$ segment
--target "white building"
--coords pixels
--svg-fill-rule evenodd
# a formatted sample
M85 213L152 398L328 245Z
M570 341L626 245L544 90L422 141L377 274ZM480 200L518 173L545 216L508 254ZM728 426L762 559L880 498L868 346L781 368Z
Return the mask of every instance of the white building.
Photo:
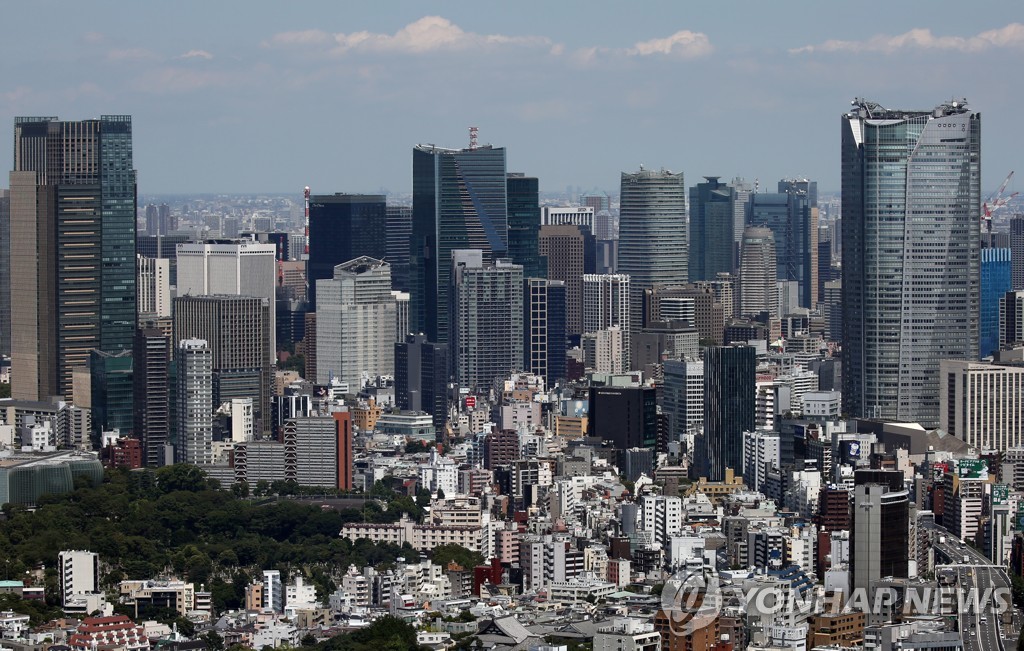
M1002 451L1024 445L1024 367L1001 366L987 363L943 359L940 363L939 427L948 433L983 451L993 450Z
M811 391L803 394L803 417L808 418L830 420L837 420L841 415L842 411L842 394L838 391Z
M681 497L658 495L656 496L644 496L640 502L640 526L642 530L652 535L654 543L658 546L663 546L669 543L670 539L681 531L683 523L683 506Z
M262 605L263 609L275 612L283 612L284 608L284 593L281 576L279 570L263 570L263 590L262 594L263 600Z
M178 438L175 453L177 462L197 465L213 463L213 360L212 351L205 340L187 339L180 342L177 357L177 415Z
M334 267L334 278L317 280L316 292L317 306L316 334L317 364L317 383L328 384L333 377L347 383L356 390L363 385L363 376L372 378L381 375L394 375L394 349L397 318L397 301L391 290L391 267L387 262L363 256Z
M583 335L581 341L584 352L585 364L587 368L600 373L620 374L628 371L628 350L625 343L628 337L624 331L618 326L614 326L594 332L589 332Z
M541 225L562 225L566 224L580 226L589 229L591 233L594 233L594 220L595 212L593 207L557 206L545 206L541 208L542 212L541 217Z
M770 427L761 427L756 430L743 433L743 477L748 487L755 491L761 491L767 475L767 470L773 467L778 468L781 464L780 447L781 435Z
M253 402L252 398L232 398L230 406L232 441L237 443L240 442L247 442L253 440L255 432L254 427L253 406Z
M630 336L632 329L630 317L630 276L623 274L583 274L582 330L586 333L596 333L617 326L622 333L623 366L629 366Z
M99 582L98 555L88 551L70 550L60 552L58 556L58 580L63 603L68 603L73 596L94 593L98 591Z
M137 279L138 313L143 314L150 314L162 317L171 317L170 260L166 258L151 258L137 255Z
M593 651L659 651L662 645L661 634L654 629L653 623L637 619L627 618L617 618L599 628L593 639Z
M269 331L270 337L269 355L271 364L276 363L276 312L273 308L276 296L276 245L260 243L249 240L232 242L185 243L177 245L177 296L232 295L266 298L271 306Z

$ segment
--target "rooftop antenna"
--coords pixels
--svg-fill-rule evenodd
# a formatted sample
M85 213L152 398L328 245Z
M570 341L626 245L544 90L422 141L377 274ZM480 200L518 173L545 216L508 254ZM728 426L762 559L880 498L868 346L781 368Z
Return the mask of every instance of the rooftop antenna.
M475 150L478 146L478 127L474 126L469 126L469 150Z

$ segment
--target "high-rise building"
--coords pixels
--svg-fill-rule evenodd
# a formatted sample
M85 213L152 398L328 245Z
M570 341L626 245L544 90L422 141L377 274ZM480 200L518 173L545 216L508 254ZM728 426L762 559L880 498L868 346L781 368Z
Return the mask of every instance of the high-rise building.
M591 249L593 239L586 228L573 224L542 225L539 237L539 249L541 256L545 257L547 264L547 279L564 282L566 287L566 315L568 332L572 335L582 334L582 298L583 276L590 271L593 258L586 253Z
M449 333L449 298L453 250L478 248L486 262L492 263L506 255L508 242L506 157L504 148L486 146L457 150L426 146L415 146L413 153L413 225L411 251L411 302L410 318L413 331L425 333L430 341L446 344Z
M294 418L286 422L283 431L286 474L291 466L295 481L302 486L316 486L351 490L351 435L350 426L351 414L347 412L337 412L331 416L307 417Z
M644 326L643 302L644 292L658 285L681 285L687 282L688 244L686 210L686 192L682 173L674 174L668 171L641 170L635 173L622 173L621 182L618 272L630 276L631 330L637 330Z
M539 183L537 177L528 177L520 173L508 173L507 178L507 208L508 240L507 257L514 263L523 266L525 278L545 278L547 273L546 259L539 252L539 233L541 225L541 209L539 205Z
M647 321L688 320L688 315L692 312L693 316L691 324L698 329L701 340L718 344L722 342L723 332L725 325L725 309L716 296L713 288L693 285L659 286L645 292L645 302L647 310ZM730 292L730 313L732 300Z
M311 195L309 210L309 258L308 263L309 297L311 309L316 310L316 281L333 278L335 266L362 256L384 260L388 252L387 209L384 195L372 195L337 193L332 195Z
M719 176L705 176L706 181L689 189L690 214L689 227L689 250L688 273L691 281L712 280L720 273L732 273L738 264L735 228L743 229L743 222L736 224L736 192L733 186L719 181Z
M776 254L773 234L770 229L761 227L748 227L744 232L741 254L740 269L740 309L742 315L757 315L765 311L772 317L779 317L779 295L776 278Z
M447 387L449 379L449 358L447 345L428 342L424 334L410 334L405 337L404 342L395 344L395 397L398 408L403 411L427 412L433 416L434 427L439 430L444 427L447 415Z
M704 389L703 432L696 445L695 456L700 475L712 481L724 481L726 469L738 470L742 468L743 443L743 432L755 430L756 402L756 353L752 346L707 347L704 359Z
M851 588L866 591L871 589L871 583L886 577L908 577L909 539L909 493L904 489L895 489L886 483L858 483L854 489L852 513L853 526L850 542L850 568L852 576Z
M171 317L170 264L170 260L165 258L153 258L137 255L138 271L137 284L138 292L138 313L152 316Z
M566 325L566 287L564 282L548 280L544 278L527 278L525 282L524 297L524 370L532 374L544 376L546 386L551 387L558 381L566 378L566 356L568 335Z
M336 266L333 278L318 280L317 359L317 383L327 385L333 379L339 379L355 391L363 385L364 375L369 379L394 373L394 351L397 311L396 299L391 292L391 267L384 261L363 256Z
M496 378L506 376L522 367L524 358L523 345L523 285L522 266L499 260L493 264L484 265L482 251L470 249L452 251L450 331L448 339L456 382L465 388L488 389Z
M136 334L133 356L134 412L133 435L141 441L143 465L152 467L164 465L165 457L165 446L171 442L170 429L171 425L170 414L171 405L169 364L171 355L169 338L158 329L139 329ZM212 416L212 398L210 411Z
M1024 290L1024 215L1019 214L1010 219L1010 236L1011 262L1012 268L1011 275L1012 289L1015 291Z
M671 441L686 441L688 434L694 434L700 430L703 425L704 399L704 363L697 359L664 361L663 408L663 412L671 417Z
M210 464L213 460L212 452L214 399L214 355L207 341L199 339L183 339L177 348L176 361L176 374L177 388L176 395L177 417L176 421L177 435L175 439L175 461L179 463L200 464Z
M132 349L125 350L114 353L93 349L88 355L88 373L89 395L84 399L77 385L75 391L75 404L92 409L93 441L100 441L102 432L117 429L123 436L132 434L134 422L133 409L133 370Z
M99 120L65 121L47 117L15 118L14 164L10 179L10 271L13 398L39 401L57 395L72 399L72 369L86 366L93 349L114 355L131 350L136 322L135 251L136 229L136 175L132 161L132 126L130 116L102 116Z
M772 230L776 254L776 279L798 282L800 307L812 308L816 305L818 292L817 240L818 234L817 207L812 205L807 189L801 189L809 185L814 186L816 195L816 182L785 180L779 182L779 193L761 193L750 195L748 225L767 228Z
M260 243L250 240L235 241L218 241L180 244L177 248L177 296L233 295L266 298L270 306L270 342L267 352L269 365L276 363L276 311L275 307L277 278L276 245L268 243Z
M392 289L406 293L410 292L410 244L412 233L412 207L404 205L390 205L386 205L386 221L385 260L391 265L392 273Z
M1024 290L1019 291L1011 291L1004 294L1000 301L999 314L999 338L998 343L1000 347L1024 343Z
M0 189L0 355L8 357L11 355L11 308L10 275L11 270L10 225L10 200L9 191L5 189Z
M844 411L852 417L870 417L915 422L931 428L939 424L939 359L974 359L978 351L979 332L980 164L980 115L956 100L929 110L889 110L859 99L854 109L842 116L842 197L843 332L842 351Z
M175 342L187 339L200 339L208 343L212 355L213 373L213 399L215 408L234 398L249 398L253 399L256 433L268 434L271 427L270 397L272 390L272 371L268 351L271 339L270 320L270 302L265 298L242 296L212 295L208 296L178 296L173 301Z
M583 279L583 318L582 327L584 333L596 333L615 326L620 328L622 350L618 353L625 369L630 368L631 333L630 276L623 274L584 274Z
M981 310L979 317L979 336L980 346L979 357L983 358L994 355L1000 344L1000 302L1011 289L1011 250L1007 248L983 248L981 252L980 272L981 276L980 291Z

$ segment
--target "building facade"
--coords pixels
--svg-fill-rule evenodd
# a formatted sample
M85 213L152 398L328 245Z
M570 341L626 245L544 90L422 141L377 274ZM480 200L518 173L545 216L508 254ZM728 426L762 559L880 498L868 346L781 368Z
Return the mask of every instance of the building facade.
M939 423L939 360L943 358L974 359L978 350L979 332L980 166L981 144L981 115L954 101L929 110L889 110L861 99L853 110L841 116L842 136L843 391L844 411L853 416L902 420L933 427Z
M756 356L754 347L741 346L712 347L705 350L704 363L704 397L703 430L695 451L695 457L700 476L712 481L724 481L727 469L739 470L743 464L743 432L755 430L756 402Z
M311 310L316 310L316 285L319 280L333 278L335 266L363 256L394 262L386 256L392 253L401 254L400 234L405 228L401 226L402 217L400 211L393 215L390 224L384 195L372 195L337 193L329 195L311 195L309 210L309 257L307 270L309 286L309 298ZM387 228L393 224L399 226L391 242L392 234ZM405 249L407 259L409 244L406 240Z
M1011 273L1011 250L1007 248L985 248L981 250L980 275L980 300L981 308L979 322L980 359L991 356L1000 348L1000 303L1004 296L1012 290Z
M744 231L740 259L740 311L742 315L757 315L766 311L770 317L779 317L779 296L776 277L776 256L774 236L770 229L761 227L749 227Z
M1003 451L1024 446L1024 366L1003 366L981 362L942 360L940 364L940 428L980 451Z
M204 339L183 339L177 348L177 420L177 434L175 442L175 462L195 465L212 463L214 396L214 366L213 351ZM148 448L146 453L148 464L150 453ZM152 465L164 465L161 461Z

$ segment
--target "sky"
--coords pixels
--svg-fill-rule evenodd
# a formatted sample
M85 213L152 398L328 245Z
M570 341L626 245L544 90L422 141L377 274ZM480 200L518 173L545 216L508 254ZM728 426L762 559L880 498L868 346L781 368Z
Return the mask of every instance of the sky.
M4 2L0 8L0 151L11 152L14 116L51 115L70 120L109 114L131 114L139 194L300 192L308 184L315 192L411 192L411 148L418 143L467 147L469 126L479 127L479 142L507 147L508 169L538 177L545 193L572 187L617 191L620 172L646 167L683 171L690 186L706 175L754 180L771 189L779 178L804 177L817 180L822 191L839 190L840 116L858 96L891 108L928 109L952 98L966 98L982 115L982 188L992 190L1022 161L1024 89L1024 2L995 0L978 3L908 0L898 2L658 1L375 2L215 2L185 0L173 2Z

